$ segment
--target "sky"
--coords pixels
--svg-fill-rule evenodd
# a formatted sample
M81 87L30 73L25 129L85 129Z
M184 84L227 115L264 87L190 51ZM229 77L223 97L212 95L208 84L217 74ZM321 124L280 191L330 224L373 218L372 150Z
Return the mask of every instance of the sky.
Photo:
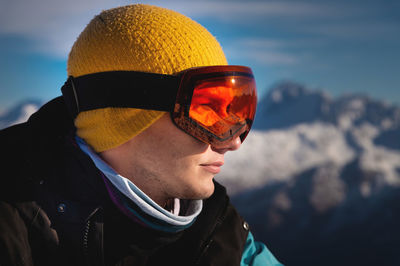
M230 64L251 66L255 75L260 98L279 81L288 80L300 83L312 89L321 89L336 97L344 94L359 93L393 104L400 105L400 1L394 0L253 0L195 0L147 1L143 0L139 3L152 4L175 10L195 20L207 28L221 44ZM60 95L60 89L67 77L66 66L69 51L79 34L95 15L106 9L123 5L136 3L138 1L114 0L0 0L0 112L26 99L39 99L45 101Z

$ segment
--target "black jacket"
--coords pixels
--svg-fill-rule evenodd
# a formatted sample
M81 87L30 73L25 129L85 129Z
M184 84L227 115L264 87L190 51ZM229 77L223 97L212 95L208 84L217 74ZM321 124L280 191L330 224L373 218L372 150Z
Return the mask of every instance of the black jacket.
M45 105L26 122L0 131L1 163L0 190L0 265L175 265L239 265L248 232L243 220L229 202L225 189L216 182L214 194L204 202L203 211L191 227L180 233L165 233L142 227L121 214L110 200L99 171L87 155L83 153L74 141L75 129L64 104L63 99L59 97Z

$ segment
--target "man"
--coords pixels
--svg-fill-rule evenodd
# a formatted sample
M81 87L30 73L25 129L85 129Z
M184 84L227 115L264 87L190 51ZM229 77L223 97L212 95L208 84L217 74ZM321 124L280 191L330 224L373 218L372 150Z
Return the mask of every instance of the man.
M264 245L254 241L248 225L230 204L224 188L212 180L223 164L225 152L237 150L249 131L255 114L256 96L254 80L250 69L238 66L228 66L222 50L215 38L203 27L185 16L166 9L145 5L132 5L104 11L90 22L72 47L68 60L68 79L62 89L63 95L46 104L26 122L1 131L0 138L3 155L0 210L0 265L280 265Z

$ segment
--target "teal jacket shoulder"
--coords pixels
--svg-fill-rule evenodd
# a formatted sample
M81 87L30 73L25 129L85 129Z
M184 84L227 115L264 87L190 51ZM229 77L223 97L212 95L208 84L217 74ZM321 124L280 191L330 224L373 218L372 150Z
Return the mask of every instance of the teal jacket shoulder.
M253 236L251 232L249 232L245 245L243 253L241 262L240 266L281 266L284 265L280 263L268 249L265 244L255 241Z

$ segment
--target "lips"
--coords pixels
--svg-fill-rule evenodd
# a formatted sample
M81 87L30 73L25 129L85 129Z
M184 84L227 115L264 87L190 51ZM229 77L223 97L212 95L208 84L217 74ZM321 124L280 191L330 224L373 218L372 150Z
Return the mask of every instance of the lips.
M213 174L218 174L220 172L221 168L224 163L222 162L214 162L210 163L200 164L201 167L207 171Z

